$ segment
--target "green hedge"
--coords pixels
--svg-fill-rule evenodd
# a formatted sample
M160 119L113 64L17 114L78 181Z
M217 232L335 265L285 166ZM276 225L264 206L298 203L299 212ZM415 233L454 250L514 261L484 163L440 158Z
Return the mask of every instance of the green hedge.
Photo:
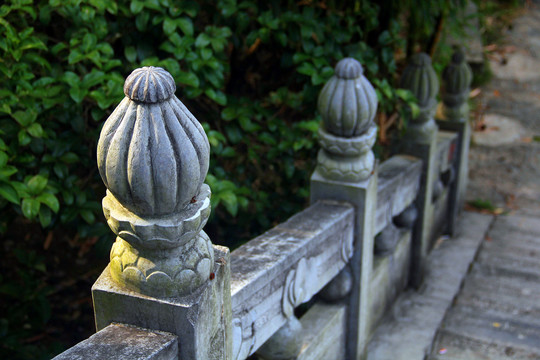
M170 72L177 82L177 95L203 124L212 147L211 164L207 181L212 189L213 216L207 228L214 242L234 246L305 206L308 196L308 182L316 156L315 136L319 121L315 112L317 95L324 82L333 74L333 65L344 56L356 57L363 65L367 76L375 86L383 113L393 113L401 101L414 102L410 93L395 89L397 73L396 59L403 60L407 48L424 47L433 35L438 19L457 8L454 1L438 0L425 7L423 1L291 1L219 0L213 1L139 0L114 2L107 0L11 0L0 7L0 230L5 239L23 232L12 224L34 231L37 244L47 243L47 234L65 234L60 238L99 239L108 249L113 236L103 222L100 201L105 191L97 172L95 153L97 140L102 123L122 98L124 79L133 69L145 65L161 66ZM52 268L50 259L27 248L36 245L15 241L9 248L11 260L3 266L4 277L0 277L0 292L3 304L14 300L19 311L6 316L6 305L1 305L0 336L2 347L20 355L36 358L40 348L22 346L21 339L43 328L48 320L48 292L31 282ZM13 285L26 276L33 291L22 297ZM404 15L408 10L412 19L424 19L423 26L407 27ZM38 316L26 327L24 311L37 308Z

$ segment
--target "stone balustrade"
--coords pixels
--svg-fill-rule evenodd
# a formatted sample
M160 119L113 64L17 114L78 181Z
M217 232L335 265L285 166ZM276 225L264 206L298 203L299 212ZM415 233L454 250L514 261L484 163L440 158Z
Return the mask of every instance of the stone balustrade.
M469 133L467 99L472 75L459 48L443 74L443 119L433 119L439 83L427 54L415 55L403 74L400 86L410 90L419 100L420 113L409 122L400 153L378 165L372 151L378 129L373 122L377 109L377 97L359 62L348 57L337 63L334 76L323 86L317 106L322 119L319 135L320 149L311 182L311 206L229 254L229 249L214 245L202 229L210 213L210 189L204 182L208 169L210 147L202 126L175 95L175 83L167 70L147 66L133 71L124 84L125 97L105 123L98 144L98 169L108 190L102 204L108 224L117 237L111 251L111 261L92 288L98 333L55 358L59 360L89 358L161 359L244 359L255 353L263 359L359 359L365 356L367 342L384 314L400 292L409 286L421 286L424 261L438 235L452 232L466 186ZM296 307L307 303L300 318Z

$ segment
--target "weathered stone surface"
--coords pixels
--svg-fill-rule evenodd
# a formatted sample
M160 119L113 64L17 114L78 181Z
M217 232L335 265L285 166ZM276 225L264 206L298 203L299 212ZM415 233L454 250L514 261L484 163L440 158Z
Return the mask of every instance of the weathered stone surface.
M311 202L323 199L330 199L350 202L356 207L354 223L354 247L348 269L333 281L342 283L329 286L335 289L346 289L352 277L352 286L345 302L349 303L348 312L346 358L359 358L363 356L367 340L366 335L367 298L373 258L373 243L375 223L374 219L377 191L377 179L374 156L371 150L376 138L376 127L373 122L378 103L376 94L371 84L362 74L362 67L355 59L346 58L337 63L335 75L327 83L319 95L318 108L322 118L322 126L320 130L321 148L318 155L316 168L311 178ZM326 293L336 300L339 291L332 294ZM332 136L327 136L326 132L330 132Z
M345 340L347 335L346 328L346 306L337 304L325 304L317 303L311 307L305 315L300 319L303 328L302 337L303 346L301 351L296 360L313 360L317 359L334 360L341 360L345 358Z
M475 144L487 146L499 146L519 142L522 137L527 133L519 121L508 117L496 114L486 114L483 119L486 129L485 131L479 132L475 132L473 135L473 141Z
M472 71L465 59L465 50L459 47L453 52L450 63L443 71L443 86L442 97L444 105L443 111L446 120L452 121L463 122L467 121L469 116L468 100L470 91L470 87L472 79Z
M374 126L373 121L377 108L377 97L374 88L364 76L362 67L357 60L350 58L345 58L338 62L335 68L335 74L324 86L319 95L318 104L318 110L323 119L322 124L322 128L327 132L339 137L348 138L361 135L367 132L369 128Z
M302 323L293 315L287 319L286 323L263 344L257 351L257 355L265 360L284 360L293 359L297 357L301 350L303 345L303 330Z
M354 251L348 267L352 276L352 287L347 299L342 300L348 304L347 327L347 345L346 358L361 358L364 354L368 339L367 326L369 286L373 265L375 217L377 198L377 171L366 180L354 182L331 180L324 177L316 169L311 178L311 201L313 202L319 199L332 199L349 202L355 207L354 230ZM349 280L337 278L332 281Z
M456 142L451 144L450 147L455 149L451 155L453 159L449 162L449 168L447 171L451 178L448 185L450 187L449 192L449 205L446 232L450 235L454 235L456 228L457 216L462 210L464 206L468 182L468 163L471 133L471 127L468 120L463 122L449 121L438 121L439 128L444 131L453 131L457 137Z
M408 277L410 264L411 238L411 232L406 230L398 230L395 235L396 239L396 245L388 252L384 255L375 256L372 277L370 282L368 315L367 319L368 323L368 331L371 336L388 310L393 304L395 300L406 288L408 284Z
M281 327L292 314L295 307L308 300L330 281L347 264L352 252L354 209L348 204L324 201L316 203L283 223L235 250L231 255L232 282L231 280L234 344L234 359L242 359L255 351Z
M373 121L377 107L377 97L374 89L367 79L363 76L363 69L359 62L351 58L344 58L336 65L335 74L324 86L318 98L318 109L322 118L321 128L319 130L319 141L321 148L318 154L316 171L322 176L328 179L353 182L367 179L371 174L375 164L373 152L371 151L376 139L376 127Z
M426 53L420 53L413 56L404 70L400 82L400 87L410 90L418 100L420 110L418 115L412 118L407 130L409 142L430 143L437 132L437 126L433 118L435 113L437 103L436 98L439 88L439 83L438 78L431 64L431 59Z
M214 274L207 283L185 297L163 298L157 298L131 291L114 282L107 267L92 288L96 325L99 331L114 322L128 324L145 328L169 332L178 336L179 348L179 358L199 360L231 358L232 349L230 283L230 275L229 252L227 248L214 245L216 260L214 267Z
M418 218L414 224L411 255L411 268L410 281L412 286L417 287L421 285L424 274L425 260L431 244L433 209L433 190L434 186L439 180L439 170L437 162L437 138L433 135L429 143L417 142L409 142L405 143L403 148L404 152L410 155L418 157L422 160L422 174L420 180L420 187L415 200L414 204L418 211Z
M135 70L126 80L124 87L126 97L114 111L103 126L98 145L97 157L100 174L108 189L120 203L130 211L141 216L166 215L183 210L198 193L208 171L209 157L209 143L202 127L196 119L174 94L176 87L170 74L163 69L155 67L145 67Z
M126 80L124 87L125 97L104 124L98 143L97 156L99 172L107 189L107 194L103 201L104 214L111 229L118 237L111 251L110 269L112 278L119 284L132 290L156 297L185 296L207 283L210 275L213 271L214 257L212 243L206 234L201 231L210 213L210 188L203 183L209 167L209 143L202 126L174 94L176 87L172 76L164 69L153 67L145 67L135 70Z
M54 360L86 360L90 359L113 360L178 360L178 345L177 336L168 333L150 330L118 324L111 324L94 335L54 358Z
M457 236L453 239L445 241L431 252L426 264L426 276L424 285L418 292L410 291L406 292L398 298L381 325L377 329L369 345L367 359L372 360L385 360L389 359L404 360L423 360L427 354L431 351L432 341L447 309L451 304L454 297L459 291L461 283L492 220L492 216L470 213L466 213L463 217L459 219Z
M422 162L417 158L405 155L399 155L391 158L382 163L378 168L377 207L375 218L375 233L381 232L392 220L396 216L403 212L410 204L414 202L420 186L420 178L422 170Z

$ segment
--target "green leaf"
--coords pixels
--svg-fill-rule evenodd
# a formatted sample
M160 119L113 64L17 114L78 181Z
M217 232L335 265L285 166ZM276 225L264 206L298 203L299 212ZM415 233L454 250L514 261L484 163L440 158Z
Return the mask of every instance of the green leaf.
M68 63L70 64L74 64L83 60L85 56L79 51L77 50L72 50L69 55L68 58Z
M80 79L78 75L73 72L69 71L67 71L62 75L61 79L71 87L75 87L79 85L80 81Z
M19 203L19 197L15 189L10 184L3 182L1 183L0 184L0 196L3 196L2 197L10 202L18 205Z
M68 163L68 164L77 162L79 159L79 158L76 154L72 152L68 152L68 153L63 154L60 158L62 162Z
M172 19L168 17L167 16L163 22L163 30L166 35L171 35L176 29L177 23Z
M52 220L52 214L49 208L45 207L40 207L39 212L39 219L40 223L43 228L47 227L51 222Z
M37 138L41 138L44 134L43 128L42 128L41 124L37 123L32 123L27 129L28 133L32 136L36 137Z
M82 41L82 45L81 47L84 52L87 52L95 47L97 43L97 36L91 33L86 33L88 34L85 34Z
M48 206L52 211L56 213L59 211L59 206L60 208L59 202L56 196L50 193L43 193L36 198L39 202L40 202Z
M93 224L95 221L95 216L93 212L89 210L85 209L83 210L81 210L80 213L81 217L89 224Z
M190 86L195 87L199 87L199 80L195 73L191 72L186 72L180 71L176 76L176 80L181 83Z
M88 90L84 88L80 87L73 87L69 90L69 94L72 99L78 104L82 102L84 99L88 92Z
M198 48L202 48L207 46L210 42L210 38L207 34L203 33L202 33L198 35L195 42L195 46Z
M228 107L223 110L221 114L223 120L228 121L235 119L237 116L236 110L234 108Z
M193 36L194 32L193 24L191 19L187 18L178 18L180 19L176 19L176 24L180 29L186 36Z
M31 178L26 183L30 192L35 195L39 194L43 191L46 186L48 182L48 180L45 176L41 175L36 175Z
M29 111L18 111L14 113L11 115L21 126L26 127L27 127L35 121L37 117L37 113L35 111L31 111L27 110Z
M219 194L219 197L225 206L227 210L233 217L237 215L238 209L238 201L236 195L232 192L225 192Z
M82 83L82 87L88 89L106 80L105 72L94 69L91 72L84 76Z
M131 2L130 7L131 12L136 15L142 11L144 7L144 3L140 1L135 0Z
M27 198L23 199L21 208L24 216L29 219L33 219L34 217L38 215L40 207L40 202L35 199L31 198Z
M126 58L129 62L135 62L137 58L137 54L136 50L134 46L127 46L124 50L124 54Z
M297 71L302 74L310 76L314 75L316 72L317 71L311 63L303 62L297 69Z
M21 182L12 181L10 184L14 187L17 192L19 198L28 197L30 197L30 194L29 194L27 185Z
M217 103L224 106L227 104L227 99L226 95L222 92L218 90L219 91L215 91L214 89L209 89L205 91L205 93L209 98L213 100Z
M0 152L0 168L4 168L7 164L9 158L7 154L5 152L1 151Z
M150 15L149 12L140 12L136 17L135 24L138 31L144 32L146 29Z
M209 48L203 48L201 51L201 58L204 60L209 60L212 56L213 54L211 49Z
M21 146L25 146L29 144L31 142L31 138L27 132L25 132L27 131L23 129L19 131L18 135L18 139L19 143Z

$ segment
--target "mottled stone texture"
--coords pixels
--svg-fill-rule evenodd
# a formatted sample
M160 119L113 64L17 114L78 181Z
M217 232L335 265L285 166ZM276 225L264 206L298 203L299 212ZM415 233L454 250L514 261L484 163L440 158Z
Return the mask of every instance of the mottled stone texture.
M374 165L374 156L371 149L376 139L376 128L373 121L377 108L377 96L372 86L364 76L361 65L355 60L351 58L345 58L336 65L335 75L325 84L318 98L318 109L322 117L322 122L319 132L319 142L321 146L317 160L317 171L326 178L330 179L348 181L357 181L366 179L371 175Z
M230 269L228 249L213 246L209 238L202 230L210 214L210 188L203 182L207 174L209 161L209 143L202 126L174 94L176 87L172 76L162 68L145 67L135 70L125 81L124 90L126 96L104 124L99 140L97 155L99 172L107 188L107 194L103 201L104 213L110 228L118 236L111 250L111 263L92 288L97 328L102 329L112 322L123 323L177 334L179 341L179 356L183 359L224 359L231 356L232 348L231 335Z
M87 339L59 355L52 360L81 360L96 359L119 360L178 360L178 344L177 337L173 334L117 324L111 324Z
M293 311L295 307L309 300L346 266L352 252L354 209L349 204L332 201L319 201L281 224L236 249L231 255L233 327L234 344L233 359L244 359L254 352L269 339L271 344L282 344L283 348L287 348L286 356L297 353L302 342L305 329L298 330ZM265 352L265 357L272 359L284 354Z
M432 66L430 57L424 53L420 53L413 56L402 75L399 87L410 90L416 96L420 110L418 114L412 118L407 129L408 138L413 142L430 143L436 135L437 131L437 126L434 120L435 109L437 104L436 97L439 90L439 82L436 74Z
M157 298L134 292L116 283L112 278L107 267L92 288L96 325L98 330L105 328L111 323L121 323L139 326L144 328L168 332L178 336L179 348L178 354L180 359L227 359L232 357L230 278L230 255L227 248L214 246L216 257L214 278L192 293L184 297L166 298Z
M467 185L468 171L468 157L471 134L471 128L469 120L469 110L468 101L472 76L472 72L470 67L465 60L464 50L461 48L457 48L452 56L451 63L443 70L443 92L442 94L444 119L438 122L440 128L446 130L453 131L458 134L457 150L456 159L453 165L453 171L456 175L456 179L450 188L449 201L450 202L448 232L454 235L457 216L463 207Z
M207 173L209 161L209 143L202 127L190 112L174 95L175 84L170 74L161 68L145 67L136 70L127 78L124 87L126 97L114 111L104 125L99 139L97 154L99 172L108 190L103 202L104 213L110 227L118 237L111 251L111 276L116 282L133 290L152 296L182 296L190 293L207 282L213 269L214 257L211 241L202 230L210 213L210 188L203 183Z
M346 282L342 284L330 284L325 291L324 298L347 302L348 306L346 331L347 335L346 358L357 359L363 357L368 336L367 332L368 294L373 260L373 256L377 187L377 177L372 149L376 136L376 127L373 122L377 106L377 98L372 86L362 74L362 67L355 59L346 58L337 63L335 76L329 80L321 92L318 107L322 117L322 125L319 132L321 149L317 161L317 166L311 178L311 201L331 199L351 202L356 209L354 223L354 250L348 265L343 271L348 272L347 276L342 274L332 281ZM343 297L343 290L350 287L350 292Z
M401 152L421 159L423 166L419 192L414 205L418 210L418 218L413 227L411 258L411 269L410 280L412 285L417 287L421 285L424 273L425 261L430 245L431 225L433 214L433 199L434 189L438 182L439 177L437 159L437 138L438 128L434 118L436 103L436 97L439 90L439 83L435 72L432 67L430 57L426 54L420 53L413 56L402 75L400 86L411 91L417 97L420 110L418 115L412 118L408 126L406 136L402 139Z

